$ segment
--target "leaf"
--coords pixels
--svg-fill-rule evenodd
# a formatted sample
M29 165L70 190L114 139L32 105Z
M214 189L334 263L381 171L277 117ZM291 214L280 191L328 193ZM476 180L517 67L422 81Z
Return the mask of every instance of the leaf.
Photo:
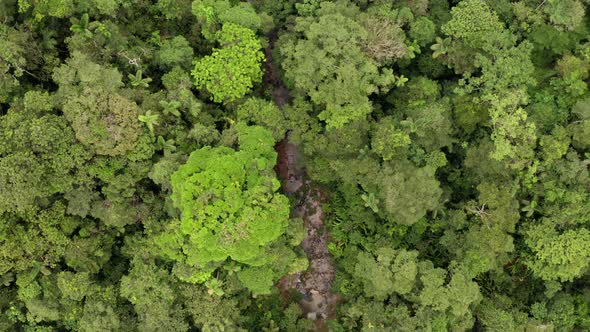
M145 123L148 128L153 135L154 129L154 125L158 124L159 116L158 114L152 114L152 110L148 110L145 114L146 115L140 115L138 118L139 121Z
M128 78L130 79L130 82L133 87L138 87L138 86L146 88L149 87L149 83L153 80L150 78L142 78L142 70L138 68L135 75L131 74L128 74Z

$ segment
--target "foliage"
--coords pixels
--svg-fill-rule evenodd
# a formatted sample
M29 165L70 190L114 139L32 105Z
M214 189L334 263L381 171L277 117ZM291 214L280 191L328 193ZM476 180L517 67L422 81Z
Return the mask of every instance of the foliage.
M212 95L211 99L217 102L230 102L242 97L252 88L254 83L258 82L262 79L261 63L265 57L261 51L261 44L252 30L232 23L226 23L216 36L216 40L222 47L218 49L214 49L212 54L195 62L195 66L192 72L197 88L206 90Z
M327 123L328 127L339 128L349 122L362 119L372 111L372 106L368 96L381 90L387 91L389 86L395 81L391 71L387 69L382 70L363 52L368 38L378 38L374 33L369 37L369 32L357 21L333 10L333 4L324 1L316 19L298 17L295 28L299 35L296 40L285 40L280 49L281 54L284 58L283 65L288 80L295 88L300 89L308 95L314 103L324 108L318 117ZM387 58L403 55L403 47L399 45L387 45L382 49L373 48L375 52L386 52L382 55L374 54L379 58ZM375 26L375 34L385 28L385 35L378 37L389 42L395 41L394 35L402 33L389 26L381 27ZM368 21L368 24L381 24L376 21Z
M50 114L35 114L34 110L28 111L13 109L9 110L7 115L2 116L0 124L0 170L0 193L2 197L0 208L0 212L15 211L23 211L36 208L35 200L49 197L54 194L63 193L70 189L76 179L70 175L80 168L89 155L80 143L76 141L73 130L67 123L63 117Z
M193 50L188 42L183 36L177 36L171 39L163 41L159 51L156 56L158 60L156 61L160 66L169 68L178 65L184 68L188 68L190 64L193 57Z
M285 116L281 110L273 103L260 98L249 98L242 104L238 106L237 113L237 120L240 122L262 126L272 132L274 140L278 142L285 137L286 120Z
M432 210L438 205L438 201L442 193L438 182L434 177L431 169L427 167L418 169L407 166L404 170L390 173L386 171L382 175L379 185L383 203L384 209L390 218L396 222L406 225L412 225L425 215L428 210Z
M0 11L0 331L307 331L325 323L330 331L590 331L590 169L590 44L587 12L590 0L407 0L393 1L377 0L156 0L1 0ZM329 297L327 320L308 300ZM323 213L311 215L317 204Z
M123 154L133 149L142 133L138 118L139 108L135 103L119 95L101 91L97 89L93 90L86 88L78 98L69 99L64 105L63 109L65 117L70 121L76 133L76 138L83 144L95 150L97 154L114 156Z
M197 18L201 27L201 32L207 40L214 40L218 38L214 35L218 30L220 26L224 26L225 24L238 25L251 30L256 31L261 28L262 20L249 2L238 2L237 4L228 0L195 0L192 4L192 12Z
M261 127L250 127L238 125L239 152L226 147L211 148L206 147L193 152L185 164L172 175L173 203L181 212L180 223L174 233L162 234L157 241L166 256L193 267L195 271L189 280L201 283L208 279L214 267L228 258L248 266L238 273L239 280L255 293L267 293L273 282L273 274L268 265L274 262L267 248L285 232L289 220L288 200L277 192L279 184L271 171L276 160L271 133ZM267 279L259 279L263 275Z
M535 275L545 280L549 280L570 281L583 274L588 267L588 256L587 245L590 240L590 232L586 229L568 230L560 234L555 229L548 220L541 224L532 226L526 233L526 243L531 249L534 255L527 263Z

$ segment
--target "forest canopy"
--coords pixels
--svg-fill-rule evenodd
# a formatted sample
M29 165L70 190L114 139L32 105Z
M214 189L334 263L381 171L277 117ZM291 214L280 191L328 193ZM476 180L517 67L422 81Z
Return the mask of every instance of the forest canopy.
M589 0L248 0L0 0L0 331L410 331L590 331L590 39Z

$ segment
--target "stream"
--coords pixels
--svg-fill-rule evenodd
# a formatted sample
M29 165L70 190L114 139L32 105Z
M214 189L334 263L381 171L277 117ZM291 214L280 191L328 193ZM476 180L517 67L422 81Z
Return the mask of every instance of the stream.
M278 154L276 169L277 174L281 182L281 189L283 193L293 198L296 203L291 216L303 219L306 231L305 237L301 245L309 261L309 267L307 271L285 276L278 282L277 287L285 300L290 301L290 294L294 291L302 295L299 303L306 318L314 321L314 331L329 331L326 325L326 320L335 318L336 305L339 298L331 289L335 274L335 269L331 255L328 249L329 234L323 222L324 213L321 206L323 196L321 190L306 175L299 147L291 143L288 135L274 147ZM282 109L289 101L289 91L281 79L276 65L273 61L272 53L277 37L276 29L268 35L269 45L265 50L266 59L264 81L266 88L270 90L273 101Z

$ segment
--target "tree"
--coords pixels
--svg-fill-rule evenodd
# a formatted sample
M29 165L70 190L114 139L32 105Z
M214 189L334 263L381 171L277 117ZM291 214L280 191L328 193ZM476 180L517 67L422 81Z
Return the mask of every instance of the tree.
M98 273L109 260L112 253L112 247L115 240L113 236L105 232L98 233L96 229L92 229L89 227L83 227L78 233L78 235L73 236L69 242L64 255L64 261L69 267L79 272L88 272L94 274Z
M187 307L189 314L195 322L195 325L203 331L216 331L226 329L243 332L244 330L240 328L241 323L244 319L239 310L239 302L236 298L226 297L220 297L214 294L210 294L204 286L191 284L184 284L179 287L179 294L183 299Z
M363 252L359 252L354 270L354 277L363 281L363 289L366 296L375 298L381 301L394 294L406 295L414 288L418 271L417 266L417 252L413 251L399 250L394 250L390 248L380 248L375 252L376 257L370 254Z
M3 214L0 232L0 251L1 255L0 264L0 274L6 276L14 272L18 273L32 269L47 271L57 267L63 259L66 251L71 242L71 237L75 230L80 224L80 219L65 215L65 205L58 203L50 208L30 216L27 221L7 214Z
M21 107L17 106L0 118L0 193L3 198L0 204L0 212L11 211L21 211L34 208L36 199L47 198L54 194L67 192L76 180L72 175L79 169L90 156L81 144L77 142L73 131L62 116L58 116L51 114L37 114L33 109L25 111Z
M574 147L579 150L587 150L590 146L590 112L588 108L588 98L583 98L573 105L571 113L575 120L568 127L570 134L572 134L572 142ZM576 65L572 64L571 68L563 63L567 61L560 61L559 63L563 64L560 69L564 72L565 76L569 76L573 79L577 80L578 82L587 78L588 74L584 63L580 63L579 61L571 61L578 65L578 68L574 69Z
M536 276L545 280L555 280L563 282L572 281L587 271L590 264L590 252L588 249L590 242L590 231L584 228L572 229L559 233L551 223L551 219L545 219L536 225L532 225L526 232L525 242L532 251L532 255L528 258L526 263Z
M175 19L179 19L186 16L190 14L191 2L190 0L159 0L155 6L158 10L162 12L166 18L170 20Z
M574 30L581 24L584 18L585 8L584 4L578 0L566 0L560 1L552 0L548 0L543 9L543 10L548 16L551 22L561 29L568 30Z
M505 331L526 330L525 327L529 321L528 314L525 313L512 308L510 305L511 300L507 297L502 296L497 299L485 299L478 307L477 319L490 331ZM541 329L546 329L542 327L538 327ZM528 325L532 326L533 324Z
M436 26L431 20L424 16L421 16L412 23L410 27L409 36L418 42L420 46L425 46L431 43L435 40L436 32Z
M182 310L174 305L176 294L171 284L171 275L165 270L160 268L151 260L144 261L141 257L137 256L132 259L132 267L129 274L121 277L120 292L121 296L132 303L138 316L139 321L137 327L143 330L150 331L188 331L188 326L183 316Z
M173 203L181 212L180 221L170 225L169 233L161 234L156 241L167 257L194 271L181 278L186 281L202 283L209 279L212 272L228 258L245 266L239 276L243 283L257 293L266 293L276 276L270 271L274 258L268 248L287 230L289 216L288 198L277 193L279 185L272 168L276 161L276 154L273 149L274 141L270 132L261 127L238 124L239 152L227 147L206 147L193 152L187 161L172 175ZM259 280L263 276L272 282L256 287L250 281Z
M126 153L134 148L142 132L138 119L139 113L139 107L133 102L117 94L95 89L86 88L79 97L69 99L64 105L63 111L66 117L71 123L76 133L76 138L83 144L93 149L97 154L114 156Z
M153 134L155 125L157 125L160 116L158 114L154 114L151 110L148 110L145 114L141 115L138 116L138 120L143 123L147 126L151 134Z
M532 49L532 45L526 41L517 46L502 50L489 51L491 56L485 56L480 54L476 55L475 64L476 68L481 68L481 75L477 77L466 77L464 82L460 82L465 85L464 89L468 91L477 90L481 90L485 97L485 93L495 93L500 94L504 91L510 89L521 89L528 86L534 86L537 82L533 79L534 67L530 59Z
M412 225L426 215L427 211L435 208L442 194L439 183L434 176L433 171L430 167L416 168L406 163L404 168L396 172L384 171L380 180L377 184L380 189L380 197L383 204L385 216L397 223L405 225Z
M143 71L140 69L138 69L135 74L128 74L129 81L132 87L137 87L148 88L149 84L152 80L151 78L147 77L148 78L143 78Z
M408 52L408 48L405 43L405 35L403 31L395 21L389 18L383 17L369 17L364 22L364 28L367 34L364 50L368 55L379 63L386 64L395 60L403 58Z
M260 98L249 98L244 103L239 105L237 109L237 120L244 123L262 126L272 132L274 140L278 142L284 138L287 125L284 113L278 107L278 106L271 102Z
M187 40L181 36L177 36L171 39L167 39L163 41L158 52L156 53L157 63L164 68L171 68L175 66L179 66L185 69L188 69L193 57L193 50Z
M350 273L352 278L341 284L343 292L351 292L356 300L341 304L341 323L348 325L349 329L362 326L364 330L386 331L391 330L409 331L420 330L445 330L453 328L470 329L474 324L472 310L478 305L482 298L478 285L464 274L462 270L455 269L450 272L440 268L434 268L432 261L419 261L417 252L382 247L375 250L373 254L363 251L358 252L354 249L357 264L343 264L344 270ZM361 287L361 293L356 293L358 283Z
M442 26L442 31L447 35L471 48L482 48L490 51L494 47L498 47L502 48L508 46L512 43L512 38L501 21L496 13L492 11L484 0L469 0L461 2L456 6L451 9L452 19Z
M371 147L373 151L381 156L383 160L388 161L400 155L404 155L405 150L412 142L407 132L401 128L397 128L401 126L391 117L385 117L380 120L375 129L371 142Z
M60 17L62 18L71 16L73 14L75 6L74 1L70 0L60 1L59 2L48 0L42 0L38 1L30 0L20 1L18 3L19 13L25 13L31 9L32 9L32 15L41 18L45 16Z
M376 63L363 52L369 34L360 23L340 13L333 7L337 4L323 2L315 18L301 17L296 20L295 30L297 34L291 38L285 38L280 45L280 53L284 59L282 65L287 79L292 86L306 93L316 105L320 105L323 109L318 115L320 119L326 121L328 128L340 128L347 123L363 119L373 110L368 96L381 90L387 91L395 79L391 70L385 69L380 70ZM353 11L358 9L352 8L348 11Z
M230 0L194 0L192 6L192 12L197 18L201 26L201 32L206 39L212 41L217 40L216 33L219 27L228 24L238 25L251 30L256 31L262 27L262 20L255 10L251 3L247 2L239 2L234 5Z
M58 102L65 103L70 97L79 95L83 92L85 88L98 89L107 93L116 92L119 88L123 86L122 75L117 69L110 66L102 66L92 61L89 56L75 49L65 63L55 69L52 77L55 83L59 85L58 93L56 97Z
M252 30L232 23L226 23L216 35L216 39L222 48L213 49L213 53L195 62L195 66L192 72L197 88L208 91L215 102L230 102L242 97L252 88L254 83L259 82L262 78L261 64L264 59L260 42Z
M30 37L27 33L15 29L3 23L0 26L0 104L6 103L10 101L13 92L15 92L20 85L19 81L24 74L33 75L29 70L35 63L29 58L37 52L30 49L27 54L27 43L30 43Z
M430 102L426 105L423 104L428 101L422 100L414 102L413 105L408 105L403 112L407 117L399 123L410 133L410 137L414 143L426 152L436 151L442 148L451 146L453 142L452 136L453 132L452 124L450 120L450 107L448 99L444 98L440 100Z
M92 290L92 282L90 276L88 272L73 273L68 271L64 271L59 273L57 281L58 286L61 292L63 297L76 301L80 301L86 296L90 294Z
M79 321L79 327L80 331L88 332L95 331L115 331L126 325L121 322L121 318L116 310L117 308L107 301L101 299L91 298L85 301L82 315ZM100 290L106 293L108 290Z
M494 129L491 136L495 146L495 150L491 155L493 159L500 160L505 160L510 168L521 170L532 162L534 153L533 150L536 145L536 125L527 120L527 114L522 108L518 106L518 94L522 95L522 92L503 98L494 97L491 101L492 107L489 112Z

